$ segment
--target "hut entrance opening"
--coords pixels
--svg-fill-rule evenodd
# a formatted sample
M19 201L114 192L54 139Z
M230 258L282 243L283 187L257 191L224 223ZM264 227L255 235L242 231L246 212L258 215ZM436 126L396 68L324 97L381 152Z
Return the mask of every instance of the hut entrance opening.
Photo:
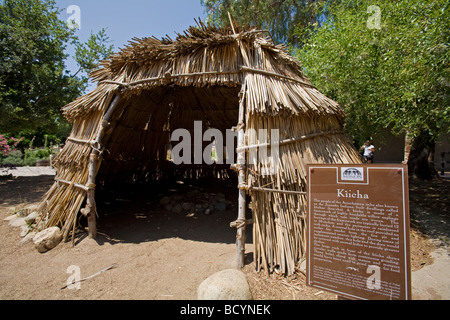
M102 222L111 218L115 221L123 211L156 210L172 216L174 222L182 216L196 215L202 218L196 220L210 230L212 221L207 221L207 215L216 211L221 216L214 215L214 219L221 221L221 231L217 241L234 241L235 231L228 226L238 215L238 174L230 168L230 163L236 163L237 134L230 130L237 125L239 116L239 95L241 87L214 86L200 88L171 85L156 88L136 94L120 97L102 142L103 151L99 160L95 194L97 208L99 231L105 230ZM223 137L224 158L222 162L209 164L204 161L217 159L216 149L211 154L211 159L202 159L200 164L195 157L195 150L198 146L198 136L204 137L201 148L203 156L207 157L208 146L212 145L214 138L210 139L203 135L210 129L219 130ZM184 148L182 154L173 154L178 144L190 142L190 149ZM185 141L175 135L178 129L189 133L190 141ZM152 239L162 234L158 229L154 235L148 235L148 230L143 227L137 227L147 234L139 236ZM186 152L190 151L189 160L178 164L176 157L182 156L186 161ZM175 227L180 233L173 236L188 237L185 231ZM214 242L210 235L202 237ZM225 240L223 234L229 234L230 238ZM203 226L195 226L196 231ZM247 238L251 238L251 229ZM234 154L227 154L231 149ZM231 147L224 144L232 143Z
M215 162L209 166L205 161L210 159L194 159L195 152L199 149L198 143L200 136L202 155L204 150L214 142L214 138L209 139L203 139L205 132L210 129L219 130L224 138L222 144L226 143L227 130L230 137L230 129L238 124L239 102L239 87L227 87L219 86L203 88L172 86L168 87L157 87L149 91L122 99L112 122L113 130L104 146L101 166L97 176L97 184L105 185L109 182L146 182L172 178L189 178L194 179L210 176L221 177L225 178L230 175L230 162L223 159L222 163ZM172 155L172 152L178 143L186 144L182 151ZM189 132L189 141L179 136L175 138L174 133L181 130L183 134ZM216 155L214 151L211 155L213 159ZM235 154L227 156L236 158ZM227 149L235 151L235 147ZM189 144L192 150L187 150ZM236 144L236 138L232 142ZM190 155L184 154L190 151Z

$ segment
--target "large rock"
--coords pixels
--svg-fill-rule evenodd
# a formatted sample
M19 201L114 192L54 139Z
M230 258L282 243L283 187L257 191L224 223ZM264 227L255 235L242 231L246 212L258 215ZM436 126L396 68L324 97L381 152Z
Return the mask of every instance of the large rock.
M47 229L40 232L34 236L33 241L35 247L40 253L44 253L54 248L62 241L63 235L59 228L57 227L52 227Z
M238 270L232 269L227 269L213 275L202 282L198 288L198 300L254 300L248 284L245 274Z

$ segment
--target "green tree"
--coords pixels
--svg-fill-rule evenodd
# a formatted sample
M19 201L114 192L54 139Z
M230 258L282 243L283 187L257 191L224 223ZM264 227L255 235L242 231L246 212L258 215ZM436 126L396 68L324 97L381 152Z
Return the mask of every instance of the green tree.
M410 171L423 179L434 175L434 145L437 138L444 133L449 133L450 114L449 91L449 40L450 20L447 0L428 0L418 1L410 0L378 2L377 6L370 0L345 1L328 2L322 9L327 17L327 21L310 32L307 41L297 53L306 73L321 91L338 101L347 111L347 131L361 141L377 132L389 130L395 133L406 133L412 140L413 145L409 159Z
M208 21L216 25L224 26L229 24L228 11L237 23L244 26L249 25L269 30L277 43L288 43L295 47L300 44L306 33L294 32L300 25L300 30L304 30L317 20L316 13L317 3L322 2L321 0L242 0L238 1L230 0L201 0L202 5L206 8L208 15Z
M42 131L50 134L64 132L71 128L63 118L61 112L61 107L73 100L87 88L87 77L83 76L70 75L66 70L65 61L69 56L64 52L68 43L73 43L78 47L76 59L83 71L94 68L94 63L111 52L112 48L104 46L107 38L103 29L98 35L93 35L86 44L81 44L75 35L75 31L70 29L65 21L59 20L58 15L60 11L53 0L4 0L0 5L0 75L0 132L12 135L23 130Z
M86 84L88 80L87 74L88 75L90 71L98 67L100 61L106 58L113 53L113 45L107 45L109 38L106 33L106 31L104 28L96 34L91 33L91 35L86 43L78 43L75 50L75 54L74 58L80 68L77 71L72 77L77 76L80 72L86 76L82 76L82 79Z

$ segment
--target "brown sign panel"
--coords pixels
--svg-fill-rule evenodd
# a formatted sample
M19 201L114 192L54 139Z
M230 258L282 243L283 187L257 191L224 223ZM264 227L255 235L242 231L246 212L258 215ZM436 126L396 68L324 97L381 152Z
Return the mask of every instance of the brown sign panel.
M307 285L335 293L343 297L355 299L386 300L411 300L411 276L409 250L409 199L407 166L401 165L350 165L308 165L308 196Z

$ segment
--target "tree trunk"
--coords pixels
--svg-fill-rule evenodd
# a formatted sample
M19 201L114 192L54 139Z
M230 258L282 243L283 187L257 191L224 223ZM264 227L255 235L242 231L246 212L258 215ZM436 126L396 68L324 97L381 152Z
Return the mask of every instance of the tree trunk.
M416 137L412 139L407 132L405 142L405 159L404 163L408 163L408 169L410 177L424 180L438 178L439 176L434 164L435 146L435 138L430 135L429 132L423 131Z

